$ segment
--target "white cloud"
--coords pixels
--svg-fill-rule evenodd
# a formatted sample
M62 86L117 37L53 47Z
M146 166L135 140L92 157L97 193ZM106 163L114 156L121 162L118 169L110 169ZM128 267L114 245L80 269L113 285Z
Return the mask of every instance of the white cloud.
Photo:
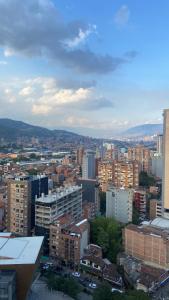
M21 83L22 87L17 93L20 98L25 102L32 104L32 109L33 114L41 114L43 115L48 113L52 113L52 111L60 109L73 110L71 109L78 110L97 110L106 107L113 107L112 101L98 95L96 88L92 87L83 87L63 88L59 85L57 79L53 78L41 77L36 78L26 80ZM37 109L39 105L39 110Z
M19 93L20 96L28 96L32 94L33 92L33 88L30 86L26 87L24 87Z
M44 126L74 128L78 130L78 128L86 128L86 132L91 129L92 132L97 131L100 136L104 132L109 132L110 134L114 131L122 130L131 126L148 122L156 123L162 114L162 109L168 105L169 93L169 89L161 90L144 90L137 88L128 89L121 87L113 92L113 102L99 93L99 88L95 86L91 87L90 84L83 84L80 88L80 83L76 84L74 82L72 87L63 85L54 77L27 78L29 79L16 78L8 80L0 80L0 99L1 117L7 117L26 121ZM130 113L135 110L134 114Z
M75 116L69 116L65 121L66 124L71 126L73 127L77 127L81 126L84 127L88 127L90 128L92 126L91 121L87 118Z
M79 46L82 42L83 44L91 34L96 32L96 25L91 25L93 26L89 26L89 28L85 30L84 30L80 28L79 29L78 35L72 39L68 40L65 42L67 46L71 48Z
M37 105L38 104L33 104L32 109L32 113L35 115L48 115L52 108L51 106L50 108L50 106L46 104L45 106L45 104L41 104Z
M129 21L130 15L130 11L127 5L122 5L116 13L114 17L114 22L117 26L118 27L123 27L127 25Z
M75 111L77 116L82 112L82 113L90 111L96 111L103 108L110 107L110 109L113 105L111 101L99 95L96 87L90 87L94 83L88 82L83 82L80 88L80 82L78 83L73 82L73 87L71 88L62 87L60 82L56 79L52 77L38 77L34 78L30 78L25 80L19 79L14 79L9 82L4 81L0 83L0 92L1 96L0 101L0 105L3 106L4 111L7 110L6 102L15 105L15 110L13 110L17 115L21 114L23 119L25 114L32 116L44 116L49 119L55 115L66 116L68 113L69 117ZM74 121L68 118L69 122L73 122Z
M66 90L64 89L57 91L56 92L52 99L55 103L55 100L58 104L59 105L69 104L73 103L76 104L76 102L80 102L87 99L91 96L91 92L92 93L90 89L78 88L80 89L74 90L70 90L72 89Z

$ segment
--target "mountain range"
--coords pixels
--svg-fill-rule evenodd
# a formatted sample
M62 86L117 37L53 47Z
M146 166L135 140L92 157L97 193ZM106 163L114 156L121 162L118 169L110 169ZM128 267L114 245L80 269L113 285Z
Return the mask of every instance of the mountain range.
M7 119L0 119L0 139L4 139L8 141L16 141L17 138L30 138L35 137L41 139L49 139L51 138L61 142L67 142L80 141L86 138L82 136L68 131L62 130L52 130L38 126L31 125L23 122L21 121L17 121L9 119L5 118Z
M130 128L124 132L123 131L123 135L128 136L134 137L135 136L139 136L137 137L144 136L150 136L158 134L162 134L163 130L163 124L142 124L144 125L140 125Z
M8 141L12 141L12 142L17 140L17 138L27 138L29 139L33 137L39 138L40 140L47 139L54 139L59 142L67 143L74 142L79 142L84 141L89 138L83 135L75 133L72 132L67 130L55 129L53 130L45 128L38 126L28 124L21 121L17 121L5 118L1 118L0 121L0 139L4 139ZM139 136L144 136L157 134L161 134L163 130L163 128L162 124L145 124L137 126L129 128L129 129L122 133L123 136L132 136L130 137Z

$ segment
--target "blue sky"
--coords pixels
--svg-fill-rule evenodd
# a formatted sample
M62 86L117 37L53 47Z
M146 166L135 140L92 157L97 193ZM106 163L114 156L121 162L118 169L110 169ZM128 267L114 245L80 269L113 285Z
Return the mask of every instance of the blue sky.
M145 123L162 123L162 110L169 107L169 60L168 56L169 50L168 30L169 26L169 0L158 1L150 0L133 0L129 1L111 0L57 0L0 0L0 117L7 117L28 122L50 128L64 128L89 135L110 137L129 127Z

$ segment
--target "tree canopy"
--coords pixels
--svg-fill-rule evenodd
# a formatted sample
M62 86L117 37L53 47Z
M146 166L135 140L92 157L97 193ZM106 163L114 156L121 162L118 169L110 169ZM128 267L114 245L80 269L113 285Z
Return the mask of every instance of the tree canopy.
M139 185L142 186L147 187L154 186L156 182L154 177L147 174L147 172L142 172L144 171L140 172L139 179Z
M105 215L106 211L106 192L100 192L100 211L102 215Z
M121 249L122 237L122 227L117 221L112 218L107 218L103 216L99 217L98 217L91 222L91 242L96 244L103 248L103 255L113 262L116 262L116 257L118 253Z
M138 210L134 207L133 208L132 222L132 223L136 225L140 224L139 223L139 219L140 215Z
M52 274L48 274L50 275L47 278L47 283L48 289L52 289L56 290L61 291L68 295L74 299L77 299L77 296L81 289L80 288L79 284L72 278L65 278L61 276L57 276Z
M150 298L145 292L138 290L130 290L125 293L114 292L114 293L111 292L111 288L108 284L104 284L102 285L94 291L93 298L93 300L150 300Z

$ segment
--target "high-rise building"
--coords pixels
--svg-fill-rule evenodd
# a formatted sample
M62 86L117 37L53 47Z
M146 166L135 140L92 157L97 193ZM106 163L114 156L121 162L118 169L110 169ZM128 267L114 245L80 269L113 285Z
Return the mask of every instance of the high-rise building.
M163 158L162 154L158 153L154 153L152 157L152 169L151 171L153 175L161 179L162 179L163 173Z
M100 203L99 188L99 184L97 180L93 179L87 179L79 178L77 181L77 185L82 186L82 199L83 205L89 203L93 204L94 211L96 216L100 211Z
M47 195L48 196L43 195L38 199L36 200L35 207L35 231L36 235L41 235L45 236L44 245L44 252L48 254L49 248L49 231L50 225L56 221L58 217L64 214L68 214L71 215L72 219L75 221L79 220L82 216L82 186L69 186L71 187L59 188L55 193Z
M79 147L77 150L76 155L76 161L78 165L82 166L84 152L84 148L83 147Z
M15 233L22 236L28 236L31 234L31 230L34 228L35 222L35 197L39 198L43 192L46 195L48 192L48 177L41 175L43 176L21 176L9 181L8 184L8 192L7 215L7 225L8 231Z
M85 179L95 179L95 173L96 169L95 164L95 151L91 150L86 150L83 156L82 173L82 177Z
M162 199L163 203L164 217L169 218L169 109L165 109L164 112L163 117L164 115L163 126L163 149L164 159L163 170L162 189Z
M133 189L129 189L119 188L121 189L110 187L106 193L106 217L113 217L118 221L123 223L127 223L132 221L133 203L134 191Z
M161 154L162 156L163 154L163 135L161 134L160 133L157 137L157 153Z
M113 164L113 185L116 187L121 188L119 187L129 188L138 187L139 183L139 166L138 162L135 161L131 162L127 162L115 161Z
M29 181L30 179L31 185L31 229L33 229L35 225L35 199L40 197L42 194L47 195L48 193L48 177L44 175L38 175L36 176L30 176Z
M128 160L133 161L137 161L139 163L140 167L140 171L144 171L145 172L150 173L151 169L151 158L150 149L147 148L141 145L139 145L137 146L132 148L128 148Z
M100 161L98 165L98 180L100 184L100 187L102 191L106 192L106 191L108 187L109 183L112 184L113 174L113 169L114 171L113 164L111 161Z
M8 231L15 233L22 236L29 236L31 232L31 184L28 178L30 178L25 176L26 177L22 177L16 178L13 180L9 181L8 186L8 206L7 213L8 223L7 225Z

